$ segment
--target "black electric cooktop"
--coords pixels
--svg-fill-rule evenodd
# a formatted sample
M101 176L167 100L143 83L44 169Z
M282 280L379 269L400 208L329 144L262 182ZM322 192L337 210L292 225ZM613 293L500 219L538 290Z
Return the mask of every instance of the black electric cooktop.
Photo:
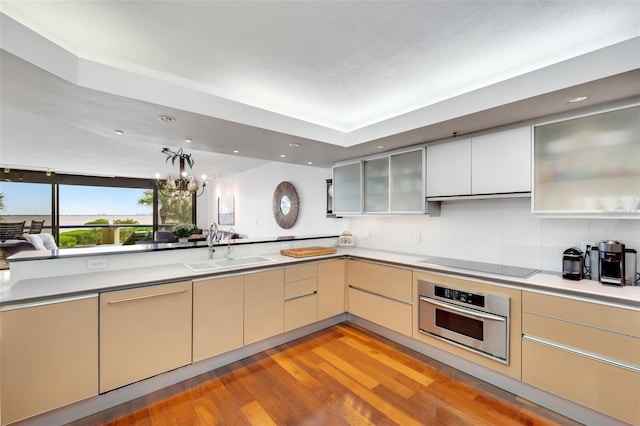
M525 278L540 271L536 269L495 264L440 257L430 257L419 261L419 262L455 268L475 271L484 273L488 273L520 278Z

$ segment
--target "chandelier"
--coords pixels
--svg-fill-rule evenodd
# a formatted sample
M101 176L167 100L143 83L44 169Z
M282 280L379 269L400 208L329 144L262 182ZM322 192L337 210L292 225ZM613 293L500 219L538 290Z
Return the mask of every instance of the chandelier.
M202 183L201 187L194 176L189 176L184 168L186 164L191 169L195 163L191 155L184 153L182 147L177 151L173 151L166 147L161 150L167 157L165 162L171 161L173 166L178 159L179 169L179 174L177 178L170 176L163 180L160 179L160 175L156 173L156 185L160 193L166 197L171 198L188 198L194 195L198 197L202 195L206 186L205 175L202 176Z

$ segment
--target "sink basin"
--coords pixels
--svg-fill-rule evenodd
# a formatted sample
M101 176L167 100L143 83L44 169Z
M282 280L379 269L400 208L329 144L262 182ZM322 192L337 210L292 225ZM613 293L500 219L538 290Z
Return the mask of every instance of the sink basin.
M210 270L215 269L220 267L213 261L202 261L200 262L191 263L187 264L187 263L182 264L193 271L198 272Z
M248 256L244 257L241 257L229 259L221 259L214 262L220 267L243 266L265 263L272 262L276 260L267 257L259 256Z
M210 260L184 264L184 266L196 272L199 272L221 268L240 266L245 266L266 263L276 261L273 259L262 256L247 256L229 259Z

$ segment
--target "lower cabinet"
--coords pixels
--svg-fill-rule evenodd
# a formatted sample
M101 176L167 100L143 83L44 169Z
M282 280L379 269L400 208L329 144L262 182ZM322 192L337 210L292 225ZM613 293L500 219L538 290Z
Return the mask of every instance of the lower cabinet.
M347 262L346 274L348 289L348 309L350 313L405 335L412 336L413 305L412 280L412 274L410 270L366 262L351 260Z
M332 260L318 263L318 320L322 320L337 315L342 314L346 311L345 302L345 283L346 261L342 259L337 260Z
M523 295L522 344L522 381L631 424L640 424L640 322L640 311L628 308L525 291Z
M199 361L243 346L244 318L244 279L242 275L197 281L193 282L193 362Z
M267 271L245 274L244 279L244 344L250 344L276 335L284 332L284 269L275 269Z
M289 331L312 323L317 321L318 288L317 281L318 264L314 263L305 265L286 268L284 271L285 282L284 287L284 330Z
M191 363L192 343L192 283L190 281L100 293L100 393L105 392Z
M1 387L1 417L3 425L36 415L98 394L98 296L90 296L24 305L14 308L10 306L4 307L0 315L2 342L2 354L0 363Z

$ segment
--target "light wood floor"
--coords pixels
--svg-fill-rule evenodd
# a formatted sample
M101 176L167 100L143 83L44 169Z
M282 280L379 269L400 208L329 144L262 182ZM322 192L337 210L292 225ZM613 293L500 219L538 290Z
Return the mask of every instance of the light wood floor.
M342 323L173 386L73 423L74 426L95 425L292 425L496 425L577 425L577 423L399 345L350 323Z

